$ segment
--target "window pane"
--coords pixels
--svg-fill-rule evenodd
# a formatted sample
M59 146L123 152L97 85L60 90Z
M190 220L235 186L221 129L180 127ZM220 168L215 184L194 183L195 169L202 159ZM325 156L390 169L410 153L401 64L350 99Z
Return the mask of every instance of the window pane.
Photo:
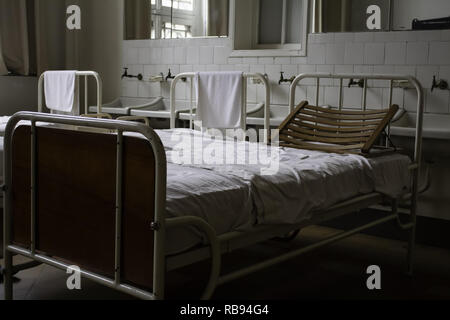
M162 6L165 7L172 7L172 2L173 4L173 8L176 9L191 11L193 11L193 4L194 0L162 0Z
M260 3L259 26L259 44L281 44L282 26L282 21L283 1L277 0L261 0Z
M302 0L287 0L286 20L286 37L285 42L289 44L301 43L302 25Z

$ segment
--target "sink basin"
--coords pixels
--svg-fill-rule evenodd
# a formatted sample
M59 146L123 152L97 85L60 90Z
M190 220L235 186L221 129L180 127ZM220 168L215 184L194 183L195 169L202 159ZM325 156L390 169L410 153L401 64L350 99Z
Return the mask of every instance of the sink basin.
M141 109L153 107L158 107L162 104L162 98L148 99L130 98L122 97L117 99L112 102L102 105L102 112L105 113L117 115L126 115L124 116L132 115L130 110L137 109ZM97 113L97 106L91 106L88 110L92 113Z
M450 115L424 114L423 129L423 138L441 139L448 140L450 139ZM392 124L391 129L391 134L394 136L399 136L414 137L415 135L416 120L417 118L415 113L411 113L407 112L397 121Z

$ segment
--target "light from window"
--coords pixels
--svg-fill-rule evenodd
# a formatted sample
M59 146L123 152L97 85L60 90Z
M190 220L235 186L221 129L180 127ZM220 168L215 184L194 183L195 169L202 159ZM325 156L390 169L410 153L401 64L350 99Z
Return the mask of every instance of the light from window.
M169 22L165 22L163 25L161 32L161 38L163 39L180 38L191 38L192 36L191 27L186 25L177 24L173 24L173 25Z
M194 7L193 4L194 0L162 0L162 6L165 7L172 7L172 2L173 4L173 8L176 9L189 11L193 11ZM152 5L153 3L153 1L157 1L156 0L152 0Z

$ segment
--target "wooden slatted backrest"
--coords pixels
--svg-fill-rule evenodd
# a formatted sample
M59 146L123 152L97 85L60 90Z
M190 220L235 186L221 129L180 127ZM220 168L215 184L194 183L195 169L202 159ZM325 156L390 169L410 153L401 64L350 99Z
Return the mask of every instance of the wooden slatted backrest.
M369 153L372 148L381 134L399 109L398 105L393 105L389 109L377 110L356 111L331 109L309 105L307 101L303 101L296 108L279 127L280 139L280 146L321 151L343 153Z

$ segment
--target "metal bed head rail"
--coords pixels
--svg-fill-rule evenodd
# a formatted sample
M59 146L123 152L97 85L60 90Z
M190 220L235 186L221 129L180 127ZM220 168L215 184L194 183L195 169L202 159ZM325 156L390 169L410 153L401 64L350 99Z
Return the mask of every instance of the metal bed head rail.
M270 87L268 79L263 74L257 73L242 73L245 80L249 79L253 79L264 85L265 89L264 119L264 143L268 143L270 135ZM172 129L176 127L176 86L180 80L191 79L190 105L191 115L191 128L192 126L192 112L194 107L193 102L193 80L197 73L193 72L183 73L177 75L173 80L171 84L170 99L170 111L171 115L170 126ZM243 94L242 99L243 101L241 129L245 131L247 126L247 118L246 114L247 108L247 82L244 80L243 86Z
M38 262L47 264L60 269L66 270L71 266L66 263L55 258L40 254L36 250L36 241L37 237L36 230L37 185L36 181L37 169L37 123L45 123L87 127L113 130L117 132L116 192L115 199L116 204L115 221L115 251L114 280L86 270L81 270L81 275L98 283L142 299L161 299L164 295L165 263L165 234L166 176L166 157L163 145L154 130L147 126L133 122L126 121L108 120L28 112L19 112L11 117L6 127L4 143L4 161L5 183L2 188L4 193L4 248L5 274L5 299L10 300L13 296L13 285L12 276L14 268L12 261L12 254L19 254ZM149 143L155 157L155 198L153 223L155 227L154 240L154 251L153 292L151 293L121 282L121 260L122 254L121 241L122 227L123 161L124 148L123 143L123 132L133 132L142 134ZM18 124L22 120L31 121L31 176L30 189L31 195L30 234L31 244L29 249L12 245L12 206L13 202L12 183L12 154L13 134Z
M102 113L102 80L100 76L97 72L93 71L76 71L77 83L75 95L80 96L79 83L80 77L84 77L84 81L85 87L84 91L85 95L84 106L85 104L85 114L89 114L88 92L88 78L92 77L96 80L97 94L97 113L100 114ZM43 96L45 72L40 75L38 86L38 112L43 112L43 105L44 103Z
M422 146L424 102L423 91L421 84L415 77L409 75L387 74L349 74L305 73L297 76L292 83L290 89L289 105L291 112L294 110L296 102L296 88L303 79L315 79L316 93L316 106L319 106L320 79L339 79L339 110L343 109L343 79L360 79L360 82L351 81L349 85L358 84L362 87L363 93L361 107L365 111L367 107L367 98L368 80L382 80L389 81L389 108L393 103L393 89L396 84L401 88L406 88L405 83L409 84L416 90L417 96L417 113L416 128L414 148L413 162L409 167L412 172L412 180L410 213L412 228L410 243L415 243L415 232L420 173L421 169L422 155ZM390 137L390 127L388 127L387 137ZM412 260L412 253L409 252L409 260Z

